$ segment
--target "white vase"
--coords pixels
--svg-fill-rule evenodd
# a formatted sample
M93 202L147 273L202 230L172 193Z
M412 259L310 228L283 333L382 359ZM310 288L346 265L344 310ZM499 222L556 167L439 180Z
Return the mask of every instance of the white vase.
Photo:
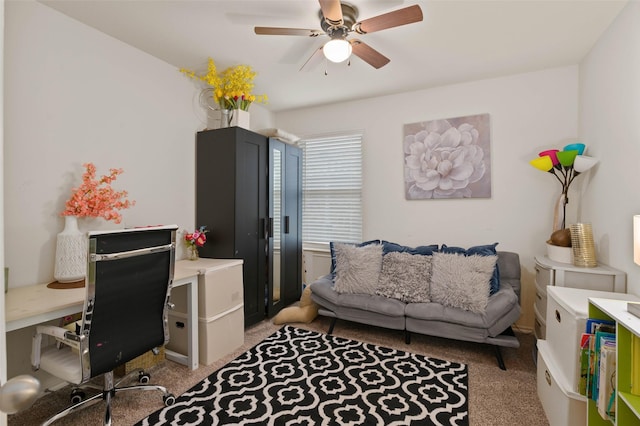
M231 121L231 126L237 126L249 130L250 124L250 112L239 109L235 109L232 116Z
M79 230L76 216L65 216L65 227L57 236L55 262L54 277L58 282L65 283L84 280L86 273L87 260L86 237L84 233Z

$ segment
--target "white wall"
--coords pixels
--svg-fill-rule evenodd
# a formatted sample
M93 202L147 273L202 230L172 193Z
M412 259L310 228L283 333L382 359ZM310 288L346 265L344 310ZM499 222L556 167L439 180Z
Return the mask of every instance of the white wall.
M123 211L123 223L118 225L100 220L81 219L81 230L177 223L183 229L193 229L195 225L195 133L205 127L206 116L198 104L199 89L173 66L95 30L39 3L25 0L6 2L4 25L4 159L3 163L4 193L4 264L10 268L10 288L53 281L56 234L63 229L63 218L59 216L73 186L79 185L84 162L94 162L100 175L107 173L109 168L123 168L124 172L114 183L115 189L125 189L136 202L135 207ZM9 377L30 372L29 358L31 329L23 329L7 334L8 346L2 345L0 378L4 378L4 347L14 348L7 354ZM255 104L252 108L252 125L257 129L273 126L273 114ZM0 305L0 316L4 317L4 301ZM182 256L183 246L178 244L178 257Z
M520 253L523 269L523 316L519 323L524 328L533 328L534 274L534 256L545 253L545 242L552 230L552 205L560 190L560 186L551 175L544 174L527 163L544 148L561 146L577 137L578 93L578 66L574 66L496 79L481 81L327 106L277 113L276 118L279 127L298 135L365 128L363 169L364 177L364 239L379 238L410 245L433 243L464 246L499 242L498 249ZM435 119L463 116L489 112L491 119L491 148L492 194L491 199L433 200L408 201L404 199L403 168L403 124Z
M194 195L195 133L205 127L205 115L198 107L196 86L173 66L82 24L44 5L30 1L11 2L6 4L5 77L5 200L6 264L10 269L10 287L53 281L56 234L63 229L63 218L59 216L73 187L79 185L84 162L94 162L101 176L113 167L125 169L114 184L115 189L126 189L137 205L124 211L121 225L93 219L81 219L81 230L177 223L182 229L194 229L195 203ZM271 123L270 113L255 105L252 109L256 126L269 127Z
M628 292L640 295L640 266L633 264L632 216L640 213L640 129L638 125L640 114L640 3L633 1L627 5L580 65L580 134L589 148L589 154L601 160L584 195L583 212L583 221L592 223L598 259L627 272Z

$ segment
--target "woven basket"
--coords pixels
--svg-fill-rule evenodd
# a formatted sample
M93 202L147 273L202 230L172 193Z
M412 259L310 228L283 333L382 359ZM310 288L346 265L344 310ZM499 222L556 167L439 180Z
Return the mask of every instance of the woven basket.
M137 369L143 369L145 370L164 362L165 358L165 350L164 346L160 347L158 355L154 355L152 351L149 351L142 355L118 367L114 371L115 376L123 376Z

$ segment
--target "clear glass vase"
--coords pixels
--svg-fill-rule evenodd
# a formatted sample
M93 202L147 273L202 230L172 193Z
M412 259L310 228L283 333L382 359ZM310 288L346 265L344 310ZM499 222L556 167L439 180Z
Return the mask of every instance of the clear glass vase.
M199 255L198 250L196 246L192 244L188 244L190 245L187 245L187 259L190 260L194 261L199 259Z

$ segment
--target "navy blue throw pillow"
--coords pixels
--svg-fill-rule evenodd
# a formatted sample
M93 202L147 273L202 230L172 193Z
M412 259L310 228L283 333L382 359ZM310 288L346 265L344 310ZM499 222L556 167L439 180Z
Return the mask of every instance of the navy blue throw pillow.
M492 244L475 246L466 249L459 247L449 247L444 244L441 246L440 251L446 253L453 253L462 254L466 256L476 255L487 256L497 255L496 247L498 244L497 242ZM490 296L498 292L500 287L500 277L498 263L497 261L490 282Z
M397 252L408 253L414 255L431 255L435 252L438 252L438 244L432 245L413 247L405 246L391 242L383 240L382 242L383 248L383 254L387 254L393 252Z

